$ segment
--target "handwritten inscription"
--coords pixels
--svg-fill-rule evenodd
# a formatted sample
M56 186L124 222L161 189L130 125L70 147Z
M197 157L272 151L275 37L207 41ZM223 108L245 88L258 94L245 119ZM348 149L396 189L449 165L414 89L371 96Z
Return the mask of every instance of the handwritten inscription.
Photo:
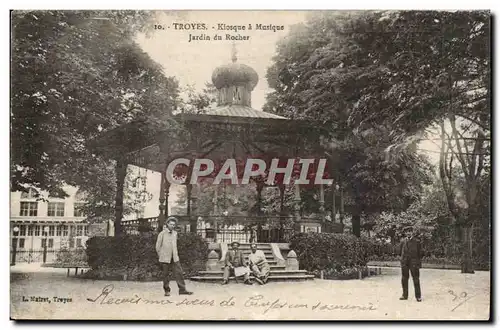
M232 308L243 308L247 309L260 310L265 314L273 310L283 310L281 309L294 310L303 309L317 311L351 310L368 311L378 310L371 303L366 306L358 305L325 303L319 300L313 304L300 302L292 302L284 300L281 298L275 298L269 299L262 295L254 295L242 300L237 300L234 296L218 301L213 299L183 298L179 301L175 301L168 299L157 299L153 300L144 298L136 294L129 297L118 297L111 295L115 287L111 284L105 286L97 296L93 298L86 298L89 302L101 305L121 305L125 304L132 305L142 304L155 305L168 305L172 307L180 307L187 306L207 308L213 307Z
M463 305L463 304L469 300L474 297L467 294L467 292L461 292L460 294L456 294L453 290L449 290L448 293L454 297L452 301L457 302L457 305L450 311L454 311L459 307Z

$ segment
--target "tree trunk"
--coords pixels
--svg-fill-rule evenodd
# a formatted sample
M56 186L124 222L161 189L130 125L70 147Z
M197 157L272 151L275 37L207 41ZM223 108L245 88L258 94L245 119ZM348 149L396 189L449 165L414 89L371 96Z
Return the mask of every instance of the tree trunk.
M165 221L166 217L165 212L165 184L167 180L166 179L166 170L165 170L161 172L160 186L159 207L158 226L157 231L160 232L163 230L163 225Z
M116 176L116 186L115 205L114 234L116 237L121 236L122 232L122 226L121 222L123 217L123 210L124 188L124 183L127 171L127 166L126 162L122 160L118 160L116 164L115 172Z
M466 225L462 227L461 247L462 251L461 256L461 273L469 273L474 274L474 266L472 258L473 230L472 225Z
M352 229L353 233L356 237L360 237L360 228L361 218L360 214L353 214L352 217Z

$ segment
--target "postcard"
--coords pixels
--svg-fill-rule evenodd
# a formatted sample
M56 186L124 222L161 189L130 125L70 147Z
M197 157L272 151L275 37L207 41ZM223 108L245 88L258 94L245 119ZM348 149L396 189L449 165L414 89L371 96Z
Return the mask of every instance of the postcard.
M12 320L376 320L395 321L428 320L491 320L491 272L491 14L487 11L333 11L13 10L11 14L11 81L10 316Z

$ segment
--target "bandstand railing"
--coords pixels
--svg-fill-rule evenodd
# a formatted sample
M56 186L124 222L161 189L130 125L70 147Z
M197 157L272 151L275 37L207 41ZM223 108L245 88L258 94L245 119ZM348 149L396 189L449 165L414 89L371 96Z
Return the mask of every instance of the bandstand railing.
M209 242L230 242L237 241L241 243L259 242L260 243L272 243L288 242L291 237L300 230L300 226L297 226L292 216L212 216L196 215L190 216L183 215L179 216L175 216L179 221L177 228L178 232L190 232L195 231L202 237ZM153 231L158 231L158 220L155 216L154 218L147 218L123 221L122 225L125 232L130 235L136 235L142 232ZM303 218L310 223L316 223L324 228L325 231L332 232L338 232L340 224L332 223L325 223L321 218Z

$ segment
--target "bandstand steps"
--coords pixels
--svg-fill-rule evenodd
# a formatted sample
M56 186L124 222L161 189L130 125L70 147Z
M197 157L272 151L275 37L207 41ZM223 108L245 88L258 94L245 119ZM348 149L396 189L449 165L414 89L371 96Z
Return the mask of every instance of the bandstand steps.
M270 282L293 281L305 281L314 279L314 275L310 275L304 270L287 270L285 265L278 265L278 261L274 257L270 243L258 243L257 249L263 251L271 270L268 280ZM222 283L223 279L223 271L224 267L223 266L218 270L200 271L197 276L191 277L191 280L213 283ZM244 259L246 260L251 251L250 247L250 243L241 243L239 249L243 254ZM238 282L243 284L243 278L239 278ZM230 277L231 283L234 283L234 277ZM255 279L252 274L249 279Z
M301 281L314 280L314 275L272 275L268 278L268 282L280 282L289 281L294 282ZM220 276L195 276L191 277L191 280L196 281L200 281L212 283L222 283L223 279L222 275ZM230 283L234 283L234 277L229 277ZM243 283L243 279L238 279L238 283ZM254 280L254 276L250 276L250 280Z
M279 276L296 276L307 275L307 271L303 270L287 270L283 269L275 270L277 269L272 269L270 273L270 277ZM209 277L218 276L222 279L223 274L223 270L213 270L211 271L200 271L198 276L203 277Z

